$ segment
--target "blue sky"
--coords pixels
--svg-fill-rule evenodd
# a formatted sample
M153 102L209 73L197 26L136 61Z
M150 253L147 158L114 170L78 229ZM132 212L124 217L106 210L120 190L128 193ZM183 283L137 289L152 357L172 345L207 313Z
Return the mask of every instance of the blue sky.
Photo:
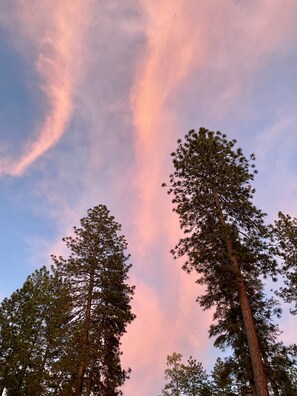
M174 263L169 252L180 236L177 220L171 210L170 200L160 186L172 170L169 153L175 149L177 139L191 129L202 126L227 133L229 138L236 138L247 155L255 151L259 173L255 181L257 205L269 214L269 220L273 221L279 209L297 217L296 197L297 193L297 115L297 3L293 0L253 0L249 2L209 0L183 0L155 2L151 0L72 1L2 0L0 7L0 154L0 218L2 229L0 240L1 262L0 296L9 296L35 268L50 263L49 255L66 253L60 238L69 234L90 207L100 203L106 204L123 228L132 256L131 280L137 288L133 306L138 318L129 328L123 344L125 364L132 367L133 372L124 392L129 396L158 394L162 386L166 355L175 351L194 356L210 368L220 351L214 351L206 335L212 313L203 313L195 302L199 289L193 278L180 271L180 263ZM297 320L286 313L281 323L284 341L293 342Z

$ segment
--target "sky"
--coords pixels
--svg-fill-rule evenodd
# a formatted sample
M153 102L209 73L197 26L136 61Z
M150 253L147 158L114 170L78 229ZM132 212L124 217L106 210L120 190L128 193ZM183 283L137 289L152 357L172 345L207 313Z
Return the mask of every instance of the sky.
M195 275L186 275L181 269L182 262L175 262L168 251L180 240L181 232L169 198L161 185L173 170L170 154L176 147L176 140L192 129L206 128L225 132L230 140L236 138L247 156L254 151L259 174L255 181L257 206L268 213L267 221L274 221L279 210L297 217L297 22L297 2L293 0L164 0L160 1L148 0L0 0L0 219L2 231L0 235L0 298L8 296L23 283L27 275L43 265L50 265L50 254L66 254L61 238L70 234L88 209L98 204L105 204L121 225L128 242L133 267L130 271L130 282L137 286L132 308L137 318L128 328L123 340L123 366L132 368L131 378L124 387L124 396L157 396L161 391L167 355L174 351L182 353L186 358L192 355L210 370L219 352L212 347L213 340L208 340L208 328L211 321L212 312L203 312L195 301L202 289L195 284ZM294 343L295 320L284 305L284 315L280 323L283 341Z

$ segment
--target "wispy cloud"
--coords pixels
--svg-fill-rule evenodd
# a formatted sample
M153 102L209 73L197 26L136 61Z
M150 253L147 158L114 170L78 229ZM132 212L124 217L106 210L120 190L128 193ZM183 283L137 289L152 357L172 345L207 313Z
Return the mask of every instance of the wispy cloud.
M165 191L161 189L161 183L167 180L170 164L169 154L173 147L178 128L178 122L173 110L173 99L178 93L183 82L199 61L199 55L205 50L202 41L197 45L197 32L194 28L195 22L187 17L188 10L183 1L165 1L157 3L145 0L140 2L146 17L146 48L140 59L131 94L131 101L135 131L134 138L135 161L134 186L136 193L133 216L136 231L131 237L135 260L138 264L136 281L137 289L135 300L138 316L135 323L131 325L124 344L127 360L140 362L134 368L135 373L125 389L132 395L145 391L153 395L160 390L157 385L162 377L166 355L176 350L188 350L190 337L197 349L202 332L207 338L208 315L202 326L197 325L197 316L193 315L199 309L195 301L199 289L192 278L181 275L178 263L174 262L169 252L179 238L180 234L177 219L171 212L170 202ZM133 358L129 355L133 351Z
M28 2L18 1L14 15L8 12L9 23L17 24L19 28L11 33L19 49L23 46L22 53L26 56L24 48L33 48L31 60L40 77L42 91L45 97L46 107L44 120L31 134L23 145L23 153L19 159L6 158L2 160L0 172L6 174L21 176L26 169L49 149L59 142L66 130L75 106L74 99L76 89L84 72L84 38L90 15L90 2L86 2L66 0L55 2L45 0L41 2L33 0ZM2 21L7 22L2 15Z

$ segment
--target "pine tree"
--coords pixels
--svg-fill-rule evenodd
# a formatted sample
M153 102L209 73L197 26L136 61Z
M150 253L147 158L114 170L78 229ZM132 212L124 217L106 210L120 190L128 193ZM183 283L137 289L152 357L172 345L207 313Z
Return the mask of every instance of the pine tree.
M246 336L254 382L258 396L268 396L268 385L264 365L263 356L257 330L257 326L251 305L252 297L255 292L253 285L261 285L260 277L270 275L276 276L276 263L270 248L270 229L264 225L265 214L255 207L252 201L254 191L251 186L255 174L254 155L247 159L240 148L235 149L236 140L228 141L225 135L202 128L197 133L193 130L186 135L184 142L179 139L177 151L172 154L175 171L170 177L169 194L173 194L174 209L180 217L180 225L186 235L172 251L175 258L186 255L187 259L182 268L189 272L195 270L200 276L197 283L206 285L206 293L198 299L204 309L215 307L214 319L224 318L234 309L240 308L244 332Z
M62 353L61 336L66 334L69 310L65 296L62 282L50 274L46 268L42 267L27 278L22 288L14 292L10 298L5 298L2 302L0 308L0 392L1 395L5 387L8 396L35 395L47 395L55 365Z
M229 359L222 360L221 358L218 358L215 363L212 373L212 380L211 384L212 388L212 396L238 396L238 389L236 386L234 390L234 383L235 381L233 377L233 361L230 365Z
M128 376L128 372L122 369L120 359L120 338L124 334L126 327L134 318L130 304L135 287L127 285L128 271L131 266L128 262L130 256L125 253L127 246L124 236L118 234L121 228L103 204L88 210L87 217L81 219L81 228L74 228L74 236L63 238L71 252L67 259L53 256L54 264L53 271L68 284L72 298L73 319L71 323L72 335L67 347L67 359L61 365L68 368L65 374L66 381L61 385L60 395L73 394L77 396L95 394L106 396L115 396L121 394L120 387Z
M207 375L201 363L196 361L196 359L190 357L185 365L182 361L182 355L178 353L174 353L167 357L167 367L165 371L165 378L167 382L163 388L161 396L210 396L212 395Z
M286 302L295 304L295 308L290 311L294 314L297 314L297 219L279 212L277 221L275 222L274 231L278 245L278 252L282 260L281 275L284 276L285 287L281 289L279 295L283 297Z

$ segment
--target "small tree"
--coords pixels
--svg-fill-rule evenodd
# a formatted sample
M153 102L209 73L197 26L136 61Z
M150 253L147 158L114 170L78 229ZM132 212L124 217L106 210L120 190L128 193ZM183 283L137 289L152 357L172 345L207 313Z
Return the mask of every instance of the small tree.
M263 224L265 215L253 205L252 200L254 192L251 185L255 173L253 161L254 155L247 159L240 148L235 149L236 140L228 141L226 135L201 128L198 133L193 130L186 135L184 141L179 140L176 152L172 153L175 171L170 177L169 194L173 194L174 209L180 217L180 224L186 235L173 250L174 258L186 255L187 259L183 267L188 272L195 270L200 276L197 282L207 286L206 294L198 299L203 309L216 308L214 319L225 318L226 310L232 309L233 303L240 307L244 329L246 336L253 375L258 396L268 396L268 387L261 348L257 332L257 327L251 306L251 298L254 291L253 285L261 284L260 277L276 273L276 263L270 249L270 229Z
M202 364L191 357L188 359L187 364L182 363L182 355L177 353L167 356L167 367L165 371L165 378L167 382L163 388L161 396L211 396L211 392L206 372L203 368Z
M74 227L74 236L63 238L70 251L70 256L66 259L59 257L53 256L54 264L53 271L67 283L71 292L73 318L71 325L72 336L67 347L67 360L61 365L69 368L65 375L66 380L61 386L61 394L89 395L94 392L103 396L115 396L121 394L119 387L123 384L129 373L122 369L120 359L120 338L124 334L126 327L135 317L132 313L130 303L135 288L127 284L128 274L131 264L127 264L130 256L125 253L127 246L124 236L118 234L121 228L103 204L88 210L88 217L81 219L81 228Z

